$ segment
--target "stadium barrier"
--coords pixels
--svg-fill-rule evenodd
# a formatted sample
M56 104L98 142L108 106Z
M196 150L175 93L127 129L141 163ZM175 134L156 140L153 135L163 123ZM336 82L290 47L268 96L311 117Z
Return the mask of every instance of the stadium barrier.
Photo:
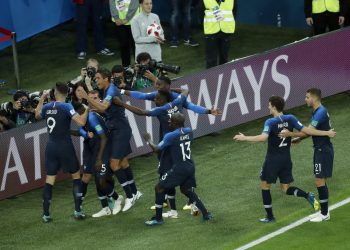
M304 40L264 53L237 60L233 62L175 80L172 86L189 88L190 92L188 99L195 103L210 108L214 106L223 110L223 115L216 117L209 115L201 115L195 114L191 111L185 111L187 125L193 128L195 137L201 136L253 120L268 115L268 98L272 95L279 95L285 97L287 109L303 105L306 90L311 87L317 87L321 89L324 97L350 90L350 59L348 55L348 46L346 42L350 40L350 29L344 29L314 38ZM0 134L0 200L15 195L40 187L44 184L44 154L47 137L44 121L14 129ZM158 122L149 117L139 117L127 111L128 118L133 131L132 146L133 150L132 157L149 152L149 148L142 139L142 134L147 131L152 134L157 141L158 133ZM150 109L152 104L147 101L134 100L125 98L129 102L141 108ZM81 141L74 139L76 150L81 159ZM64 179L68 175L60 174L59 180Z

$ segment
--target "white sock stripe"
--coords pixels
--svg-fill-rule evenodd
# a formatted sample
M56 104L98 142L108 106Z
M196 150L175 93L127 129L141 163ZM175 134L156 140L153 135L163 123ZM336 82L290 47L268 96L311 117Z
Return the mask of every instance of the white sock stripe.
M155 207L158 208L162 208L163 206L164 205L160 205L156 204Z
M107 198L107 196L99 196L98 199L101 200L102 200Z
M325 200L319 200L319 203L324 203L328 202L328 199L323 199Z
M134 182L134 180L131 180L126 182L129 184L135 183Z
M167 199L175 199L175 196L169 196L168 194Z
M130 183L127 182L125 182L119 185L123 186L122 187L126 186Z
M297 196L298 191L297 188L294 192L294 196Z
M272 208L272 205L264 205L264 208Z
M109 194L108 195L108 196L112 196L115 192L114 190Z

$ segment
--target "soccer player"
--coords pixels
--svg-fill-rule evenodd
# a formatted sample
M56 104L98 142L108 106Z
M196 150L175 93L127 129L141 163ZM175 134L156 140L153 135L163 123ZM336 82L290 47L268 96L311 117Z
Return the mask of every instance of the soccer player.
M121 90L121 94L124 94L136 99L141 99L146 100L155 101L158 91L168 92L171 97L170 101L172 101L180 95L178 91L174 91L170 88L171 84L171 80L168 77L162 76L157 79L154 75L150 74L153 79L154 77L155 87L157 91L146 93L135 91ZM205 108L201 106L196 105L186 100L183 105L184 108L189 109L196 113L203 114L210 114L216 116L221 115L222 111L213 107L210 109ZM161 125L159 131L160 135L158 140L161 141L166 131L162 131L162 127ZM183 210L187 210L193 208L194 208L191 204L186 204L183 208Z
M326 180L332 176L334 153L333 146L328 136L312 136L314 147L314 157L313 157L315 181L318 192L321 208L321 212L316 214L313 218L310 219L311 222L322 222L330 219L330 214L328 208L328 201L329 195ZM311 129L319 129L319 130L332 132L332 128L329 115L326 108L321 104L321 90L317 88L311 88L307 90L305 100L308 106L312 108L312 118L309 127ZM308 133L298 133L287 131L283 131L281 134L286 137L288 136L297 137L295 141L298 142L307 137L308 137ZM334 130L333 133L335 135Z
M95 178L96 189L102 208L100 211L92 215L92 217L100 217L119 213L121 209L121 204L123 200L123 197L118 195L114 188L114 182L109 168L108 157L105 153L107 142L107 134L108 130L105 125L104 119L97 113L93 111L89 111L88 118L85 126L80 128L75 134L84 138L83 147L83 164L82 189L82 199L84 199L87 191L88 184L90 181L93 174ZM88 95L93 99L100 100L98 90L91 90ZM85 108L80 104L76 104L75 109L79 114L85 111ZM107 198L112 200L110 208L109 206ZM82 87L78 87L77 91L81 91Z
M191 144L193 137L192 129L184 127L184 121L185 123L184 115L180 113L174 113L170 119L170 125L173 131L166 134L161 142L157 146L151 139L149 134L144 135L145 139L154 151L158 151L160 150L171 155L173 163L173 167L162 176L159 182L155 187L156 216L145 222L145 224L151 226L164 224L162 216L162 210L164 198L164 193L169 189L179 186L182 193L186 195L199 209L203 215L203 220L208 220L212 219L212 215L207 210L202 202L194 191L194 187L196 187L195 172L195 166L191 154Z
M305 198L312 206L315 210L319 210L319 204L312 192L307 193L299 188L291 185L293 181L292 168L292 163L290 153L291 138L282 138L279 134L284 129L293 130L294 128L307 134L327 136L334 136L334 131L321 131L305 127L299 122L295 116L291 115L284 115L283 111L285 103L284 98L277 96L270 97L268 106L270 113L273 117L266 120L262 134L254 136L245 136L244 134L240 133L234 136L233 140L240 141L263 142L268 140L268 148L264 163L260 175L263 203L267 214L265 218L260 219L260 222L267 223L276 221L272 211L272 200L270 192L271 183L276 183L277 178L279 178L281 185L281 189L288 195L292 195Z
M125 109L122 107L117 105L112 102L114 96L120 96L120 92L115 85L111 83L111 72L107 69L99 69L96 74L95 78L97 82L98 88L104 93L103 101L101 102L90 97L88 95L84 90L83 92L83 96L98 112L105 113L106 119L106 127L110 130L108 139L110 146L106 149L110 151L110 167L123 188L126 195L125 203L122 211L124 212L130 209L134 204L134 202L142 196L141 192L137 190L132 171L129 165L129 162L127 157L131 152L130 140L132 135L131 128L127 119L125 116Z
M85 215L81 210L81 199L82 195L79 164L71 138L70 131L71 119L80 126L84 126L86 122L88 113L88 109L81 115L77 114L71 104L65 102L69 90L67 85L63 83L56 83L54 94L56 101L43 105L44 100L48 97L49 91L44 91L41 97L36 110L36 119L46 119L46 124L48 129L49 137L46 147L45 154L45 159L46 181L43 192L43 215L42 219L45 224L52 220L49 211L52 195L52 190L58 170L61 168L66 172L71 174L73 181L73 194L75 206L74 217L77 219L84 219Z
M113 100L114 104L120 105L124 107L130 111L138 115L144 116L148 116L157 117L159 121L160 125L160 130L164 133L160 135L163 139L163 135L171 131L169 124L169 118L173 114L182 110L182 106L185 101L188 94L188 89L183 89L181 94L177 98L170 102L171 98L169 92L159 91L158 92L155 98L155 102L157 107L151 110L143 110L137 107L127 104L123 102L116 96ZM171 154L161 151L159 155L159 160L158 172L160 177L172 168L172 163ZM170 218L178 218L175 199L176 191L175 187L167 190L166 194L171 210L165 213L163 213L163 217Z

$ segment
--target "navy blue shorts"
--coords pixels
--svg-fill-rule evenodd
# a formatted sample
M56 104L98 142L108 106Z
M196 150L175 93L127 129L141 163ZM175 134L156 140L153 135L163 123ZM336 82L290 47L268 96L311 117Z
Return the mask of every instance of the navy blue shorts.
M292 162L290 158L288 157L282 157L276 156L278 157L266 157L260 173L260 180L265 181L270 184L271 183L276 183L278 177L281 184L288 184L293 182L294 181L292 173Z
M167 189L173 188L177 186L188 188L196 187L195 170L196 169L192 166L185 165L183 166L176 166L168 171L163 175L161 177L159 182L159 186L162 188Z
M314 174L316 178L328 178L332 177L333 166L334 154L333 146L331 145L323 145L323 146L315 148L314 149Z
M171 153L167 151L170 151L170 148L167 148L162 151L159 164L158 173L163 174L170 170L172 167L173 162L172 161Z
M91 139L83 142L83 173L92 174L94 173L95 165L99 149L100 145L100 140Z
M72 141L65 141L55 142L49 141L46 146L45 155L45 169L47 175L56 175L60 168L62 168L64 172L69 173L74 173L79 171L80 167Z
M131 135L132 137L131 129L126 129L125 131L121 130L111 130L108 137L107 150L111 159L116 159L121 160L126 157L132 152L130 143Z

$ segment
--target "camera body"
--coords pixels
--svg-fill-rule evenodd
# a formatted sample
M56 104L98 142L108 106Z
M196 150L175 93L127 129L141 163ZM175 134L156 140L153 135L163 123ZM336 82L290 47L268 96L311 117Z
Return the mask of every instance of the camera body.
M139 67L138 76L143 76L147 70L152 71L155 69L159 69L160 71L164 71L172 73L177 74L180 72L180 66L167 64L161 63L153 59L151 59L148 64L139 64L138 67Z
M90 66L86 68L87 76L92 79L95 77L96 73L97 72L95 67L92 67Z

